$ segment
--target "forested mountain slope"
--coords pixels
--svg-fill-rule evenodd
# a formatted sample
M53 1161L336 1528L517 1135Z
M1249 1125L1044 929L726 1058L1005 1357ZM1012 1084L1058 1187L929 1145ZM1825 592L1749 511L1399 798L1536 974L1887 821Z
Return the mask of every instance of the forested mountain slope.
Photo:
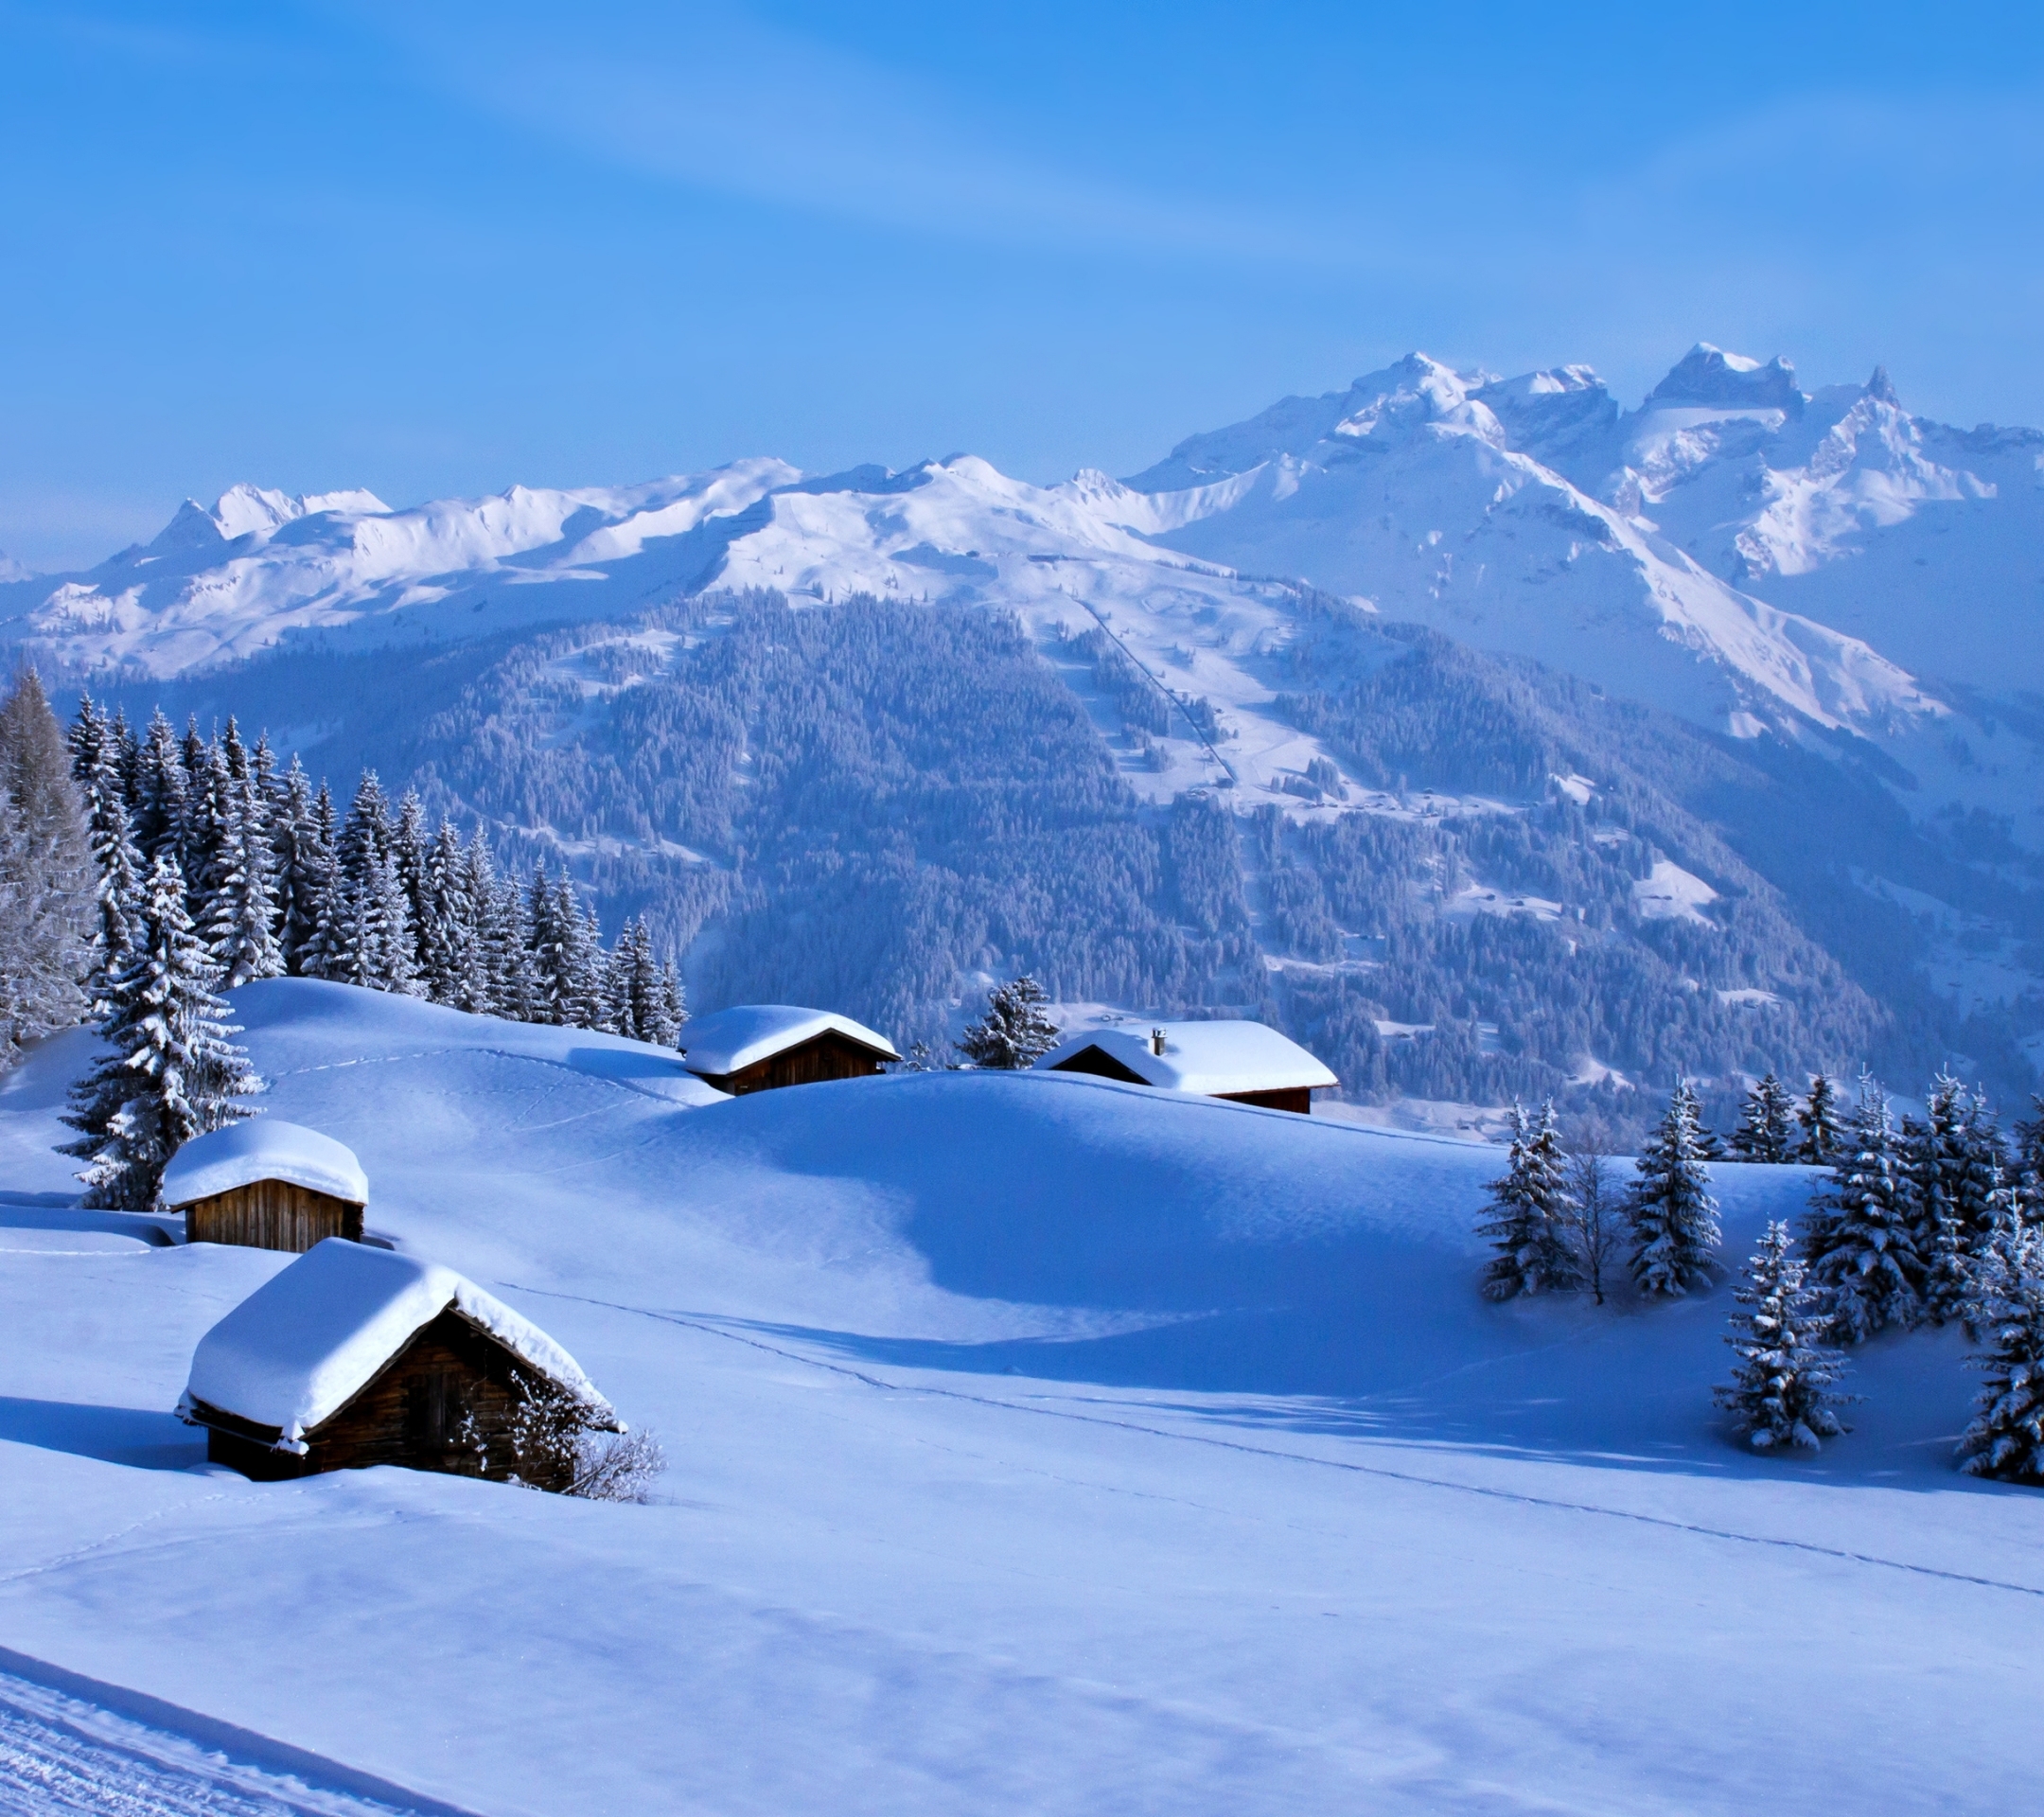
M1007 614L855 599L799 611L775 593L701 594L613 625L581 625L413 665L394 701L386 665L361 654L298 654L118 697L133 719L152 707L267 723L343 782L363 762L420 787L431 809L484 821L513 861L562 855L597 892L609 926L641 910L688 959L695 1002L825 1001L909 1040L942 1037L990 979L1030 969L1063 1000L1262 1015L1308 1040L1356 1094L1496 1102L1510 1095L1595 1094L1624 1114L1623 1083L1665 1086L1679 1069L1723 1083L1766 1068L1876 1067L1911 1079L1953 1059L2010 1095L2030 1077L2008 1010L1967 1015L1931 989L1919 924L1856 882L1856 865L2034 922L2035 893L1993 876L1910 821L1868 769L1773 740L1733 740L1531 666L1507 664L1303 589L1289 600L1301 632L1270 662L1280 682L1261 710L1313 754L1266 784L1229 776L1230 716L1163 694L1101 628L1034 641ZM1213 753L1202 785L1158 791L1204 745L1192 718L1210 720ZM326 716L312 727L287 717L316 697Z

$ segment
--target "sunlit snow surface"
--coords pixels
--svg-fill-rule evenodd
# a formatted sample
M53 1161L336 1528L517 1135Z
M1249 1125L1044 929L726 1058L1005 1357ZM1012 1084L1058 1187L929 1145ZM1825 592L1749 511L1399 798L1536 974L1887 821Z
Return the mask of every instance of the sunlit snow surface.
M617 1508L391 1470L260 1487L209 1469L172 1407L198 1334L288 1260L255 1251L141 1245L113 1253L0 1250L0 1643L30 1665L150 1699L156 1731L221 1725L308 1760L474 1811L988 1812L2013 1810L2028 1807L2044 1574L2038 1497L1958 1478L1949 1453L1971 1389L1952 1338L1875 1344L1860 1357L1859 1430L1813 1462L1749 1458L1715 1424L1724 1294L1651 1314L1481 1302L1470 1226L1498 1151L1065 1076L912 1075L717 1100L655 1050L297 981L249 986L234 999L275 1114L330 1133L362 1156L373 1226L469 1276L572 1350L633 1424L658 1430L672 1462L659 1505ZM0 1088L0 1190L56 1195L54 1082L85 1059L78 1035L49 1043ZM1719 1170L1729 1244L1738 1252L1808 1189L1799 1170Z

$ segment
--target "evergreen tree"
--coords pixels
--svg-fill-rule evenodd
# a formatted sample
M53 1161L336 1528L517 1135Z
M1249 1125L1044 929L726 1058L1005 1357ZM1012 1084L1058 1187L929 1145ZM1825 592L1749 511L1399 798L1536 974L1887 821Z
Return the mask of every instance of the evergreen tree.
M1858 1103L1834 1163L1831 1185L1814 1200L1804 1241L1814 1281L1826 1296L1837 1340L1856 1344L1891 1326L1908 1326L1918 1314L1926 1265L1914 1244L1917 1216L1904 1157L1893 1127L1887 1096L1871 1077L1861 1075Z
M117 707L109 732L115 763L119 771L131 819L135 811L142 771L142 747L126 721L124 709Z
M1744 1311L1733 1314L1726 1340L1736 1355L1732 1383L1713 1390L1718 1404L1733 1413L1753 1448L1766 1450L1788 1446L1815 1451L1823 1439L1846 1431L1833 1408L1832 1389L1843 1368L1841 1356L1822 1344L1824 1319L1806 1280L1806 1264L1792 1254L1787 1223L1771 1221L1748 1267L1749 1284L1734 1296Z
M187 908L196 927L210 930L220 914L228 874L234 865L232 827L236 811L236 785L220 746L200 746L185 801L185 814L179 843L180 864L187 886Z
M231 1036L237 1032L214 989L217 975L185 910L184 881L167 851L155 858L138 903L131 963L111 982L101 1033L104 1055L74 1087L66 1122L81 1136L62 1151L89 1163L79 1176L87 1186L87 1205L145 1210L154 1205L164 1167L185 1139L251 1114L238 1100L261 1087Z
M1709 1193L1710 1177L1701 1151L1698 1100L1685 1079L1679 1079L1667 1111L1637 1158L1635 1182L1629 1208L1631 1240L1630 1272L1639 1291L1652 1297L1673 1297L1709 1281L1720 1241L1716 1202Z
M2011 1208L1978 1261L1975 1297L1967 1322L1982 1347L1971 1361L1986 1379L1975 1403L1975 1417L1960 1441L1962 1467L1966 1473L2018 1482L2044 1483L2044 1234Z
M271 838L276 900L278 950L287 973L294 976L306 974L308 954L317 932L322 903L331 880L333 853L323 838L308 777L294 755L279 787ZM331 802L322 787L322 797L330 824Z
M606 959L598 919L591 906L578 913L567 877L564 873L559 884L564 923L572 929L569 969L571 1019L568 1025L597 1031L607 1028Z
M222 988L231 990L254 979L283 976L285 967L276 933L278 919L273 883L272 848L252 775L245 775L230 799L226 819L220 829L220 875L212 894L210 917L203 930L213 957L222 975Z
M1771 1069L1746 1094L1739 1126L1731 1138L1731 1148L1742 1162L1780 1165L1795 1159L1799 1144L1794 1103L1787 1088Z
M1482 1291L1489 1299L1505 1300L1525 1294L1566 1289L1580 1283L1572 1240L1575 1204L1566 1188L1566 1163L1550 1102L1535 1120L1516 1103L1510 1113L1511 1138L1506 1173L1488 1187L1492 1205L1477 1232L1490 1242L1495 1252L1486 1271Z
M1940 1244L1943 1226L1950 1223L1961 1263L1983 1251L1999 1222L2007 1157L1992 1109L1982 1095L1967 1091L1955 1077L1941 1073L1927 1093L1925 1120L1905 1120L1903 1144L1915 1220L1912 1232L1917 1252L1929 1263ZM1927 1288L1927 1306L1939 1324L1953 1312L1942 1286L1934 1303Z
M1974 1257L1964 1241L1958 1221L1944 1198L1931 1199L1928 1218L1919 1200L1915 1242L1925 1268L1920 1294L1922 1317L1938 1328L1965 1318L1973 1297Z
M450 822L442 821L427 846L419 939L422 990L433 1001L467 1009L475 1005L462 1001L473 963L472 955L479 934L476 913L468 893L469 872L459 836Z
M508 1019L532 1022L544 1020L544 997L537 965L528 895L509 876L499 876L492 881L486 934L493 1013Z
M992 1069L1026 1069L1056 1044L1061 1035L1058 1026L1044 1011L1048 997L1032 977L1026 974L991 991L985 1014L963 1031L957 1048L976 1067Z
M159 708L152 715L138 754L136 783L130 791L135 841L145 862L150 864L161 852L175 851L185 819L185 801L190 780L170 724Z
M336 879L317 937L321 949L321 976L372 989L405 995L416 994L415 940L411 923L410 902L397 870L393 828L387 801L375 771L365 771L337 840Z
M97 797L89 831L95 873L92 954L86 985L90 1015L103 1015L111 980L127 966L134 951L135 921L143 882L143 861L129 830L126 813L117 795L107 790Z
M449 1000L457 1008L483 1014L511 1014L502 1008L502 991L510 988L501 941L520 938L515 927L507 934L502 924L499 885L484 829L478 824L462 855L461 897L467 925L467 938Z
M2035 1114L2033 1118L2017 1121L2013 1131L2016 1169L2018 1174L2044 1184L2044 1095L2034 1095L2031 1102Z
M1844 1134L1835 1082L1820 1070L1812 1079L1805 1104L1796 1117L1803 1135L1798 1159L1805 1165L1831 1166L1842 1142Z
M393 825L391 846L395 867L406 899L409 922L414 933L413 960L414 974L424 979L428 970L426 948L429 938L428 926L431 916L431 889L428 873L429 839L422 804L415 789L407 789Z
M86 992L93 1015L103 1014L108 982L125 967L132 951L132 921L141 888L142 860L131 832L125 787L119 767L121 750L117 733L94 708L89 695L83 697L70 738L74 771L83 802L87 839L94 870L94 909Z
M526 899L532 969L537 995L530 1019L564 1027L570 995L569 968L571 937L561 923L559 901L541 858L536 865Z
M91 866L87 837L63 732L50 710L35 669L22 668L0 710L0 1067L11 1062L22 1043L76 1023L87 1004L80 981L90 972Z
M682 1030L688 1019L685 991L676 963L670 956L661 963L657 1020L652 1023L644 1038L663 1047L679 1048Z
M112 729L88 691L81 690L79 708L65 735L73 779L82 792L87 779L102 767L117 761L112 748Z
M633 977L639 923L626 922L604 966L605 1026L608 1031L632 1039L641 1039L639 1007L633 993Z

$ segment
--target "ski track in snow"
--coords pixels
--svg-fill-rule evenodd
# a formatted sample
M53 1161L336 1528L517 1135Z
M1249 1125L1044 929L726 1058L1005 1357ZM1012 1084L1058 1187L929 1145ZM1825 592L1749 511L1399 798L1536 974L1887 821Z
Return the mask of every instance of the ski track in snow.
M1331 1458L1066 1408L1049 1407L916 1383L898 1382L766 1342L714 1321L502 1281L515 1292L574 1301L661 1321L744 1345L787 1360L853 1380L878 1390L960 1402L991 1409L1112 1428L1174 1442L1198 1444L1225 1451L1554 1511L1590 1515L1741 1544L1785 1550L2043 1599L2044 1587L1963 1573L1810 1542L1743 1532L1591 1503L1541 1496L1414 1472Z
M0 1817L396 1817L423 1808L355 1795L238 1759L176 1732L136 1720L12 1674L0 1672Z

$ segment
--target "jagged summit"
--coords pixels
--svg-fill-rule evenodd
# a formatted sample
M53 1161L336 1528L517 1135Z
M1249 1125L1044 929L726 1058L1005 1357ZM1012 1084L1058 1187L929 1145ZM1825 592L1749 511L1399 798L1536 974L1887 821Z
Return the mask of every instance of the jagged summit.
M1864 389L1864 395L1877 401L1899 407L1899 400L1884 364L1877 364Z
M1706 342L1700 342L1675 365L1646 400L1646 411L1659 405L1718 406L1737 409L1777 409L1799 416L1807 401L1797 384L1793 366L1779 355L1764 363L1748 357L1728 353Z

